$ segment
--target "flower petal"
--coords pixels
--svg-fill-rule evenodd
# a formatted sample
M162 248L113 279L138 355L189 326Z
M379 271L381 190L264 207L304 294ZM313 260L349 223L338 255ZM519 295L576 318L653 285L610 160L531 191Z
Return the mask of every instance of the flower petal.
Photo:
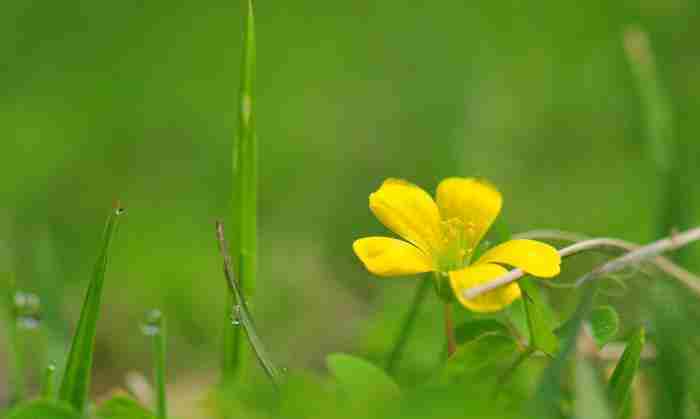
M439 247L441 239L440 214L437 206L430 195L414 184L398 179L386 179L378 190L371 194L369 198L369 205L371 210L384 225L406 240L412 243L427 254L432 256L435 250Z
M552 277L558 275L560 271L561 258L556 249L548 244L533 240L520 239L505 242L492 248L482 255L476 263L478 264L494 262L514 266L534 276L546 278Z
M430 259L420 249L406 242L396 239L384 237L369 237L356 240L353 244L353 249L355 253L369 271L374 274L380 276L399 276L415 274L431 271L432 267Z
M464 297L463 292L468 289L484 283L503 275L508 271L499 265L491 264L480 264L478 265L472 265L457 271L453 271L449 273L450 283L456 296L460 303L472 311L481 312L493 312L498 311L504 308L522 295L518 284L514 282L479 296L472 299L468 299Z
M448 220L455 218L459 219L466 229L465 234L466 245L469 249L473 250L485 234L501 210L502 204L502 198L500 192L493 186L485 181L473 178L460 178L455 177L444 179L438 186L436 196L438 208L443 219Z

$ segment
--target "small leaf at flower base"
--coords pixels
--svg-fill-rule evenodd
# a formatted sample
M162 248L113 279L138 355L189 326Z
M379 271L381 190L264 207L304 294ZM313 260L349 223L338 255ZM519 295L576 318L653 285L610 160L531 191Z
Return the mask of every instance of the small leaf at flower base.
M463 383L471 386L475 392L474 382L480 382L479 389L489 391L487 383L489 379L493 384L497 379L513 362L519 353L516 342L509 336L501 334L495 334L486 333L458 347L456 351L449 359L445 367L438 378L439 382L443 384L459 384Z
M83 416L74 410L66 403L58 402L54 402L46 400L36 400L30 402L24 403L17 406L8 412L3 418L6 419L81 419Z
M585 360L581 360L576 363L576 379L575 383L576 397L574 405L575 419L612 419L608 403L599 379L590 364Z
M599 348L602 348L616 336L619 328L619 315L612 306L602 306L594 309L591 313L589 319L592 334L595 341Z
M493 319L479 319L475 320L471 320L463 323L455 329L455 336L457 345L462 345L485 334L498 333L505 335L511 334L509 330L503 323Z
M380 368L364 359L345 354L339 353L329 355L326 359L327 367L336 379L341 392L348 401L353 405L359 404L370 405L374 403L380 403L399 398L400 390L397 384Z
M610 398L617 410L617 419L627 418L631 416L631 408L630 401L631 397L633 380L638 368L645 340L645 333L643 328L639 328L629 339L625 350L617 365L609 382L608 388L610 393Z
M557 337L554 333L554 320L544 305L545 304L535 284L529 279L526 278L519 281L519 285L522 291L528 326L530 334L530 345L537 349L550 355L554 355L559 350L559 341Z
M155 419L155 416L149 411L134 400L124 396L116 396L103 403L96 412L96 419Z

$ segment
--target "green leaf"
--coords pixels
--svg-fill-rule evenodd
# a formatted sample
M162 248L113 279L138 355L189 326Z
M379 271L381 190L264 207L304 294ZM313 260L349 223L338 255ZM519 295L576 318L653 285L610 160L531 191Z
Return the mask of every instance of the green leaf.
M82 412L86 403L92 369L93 349L97 322L99 315L102 290L108 263L109 249L118 226L120 215L124 213L123 208L114 208L108 218L103 237L102 246L82 308L77 328L72 342L58 396L59 400L68 402L77 410Z
M502 323L493 319L478 319L476 320L471 320L463 323L455 329L455 335L457 344L460 345L464 344L485 334L490 333L496 333L504 335L509 335L510 333L509 329Z
M339 353L330 355L326 359L328 368L336 379L342 391L345 395L353 404L358 403L370 404L373 402L382 402L388 400L397 399L400 395L400 390L398 386L382 369L363 359L345 354Z
M96 413L97 419L155 419L155 416L149 411L134 400L124 396L116 396L105 402L100 406Z
M612 419L608 403L599 378L596 376L595 372L588 362L584 360L579 360L576 364L576 384L575 419Z
M8 412L4 419L81 419L82 415L77 412L66 403L61 403L44 400L37 400L21 404Z
M554 355L557 351L559 347L559 341L557 337L554 333L554 320L550 314L546 309L538 289L532 281L526 278L519 281L519 285L522 291L530 336L530 345L550 355Z
M627 346L613 373L608 386L612 402L617 408L617 418L624 418L629 416L630 410L630 401L632 390L633 379L638 369L642 351L644 346L645 338L645 333L643 328L639 328L628 340Z
M239 128L232 149L233 168L232 181L233 230L231 239L235 278L240 282L245 297L253 297L257 274L257 200L258 178L258 148L255 125L255 97L254 93L256 58L256 39L253 0L243 0L243 24L242 57L240 71L240 80L238 100ZM240 327L234 328L230 327L230 309L237 301L233 295L229 295L229 303L224 314L225 328L223 355L223 380L229 381L235 378L237 374L245 369L245 363L249 359L246 339Z
M438 380L445 384L472 383L477 380L481 383L480 388L486 390L486 380L494 381L511 365L518 354L517 344L510 336L499 334L482 334L482 335L458 347L456 351L449 359Z
M601 348L616 336L619 328L619 315L612 306L602 306L594 309L592 311L589 318L592 334L595 341L599 348Z

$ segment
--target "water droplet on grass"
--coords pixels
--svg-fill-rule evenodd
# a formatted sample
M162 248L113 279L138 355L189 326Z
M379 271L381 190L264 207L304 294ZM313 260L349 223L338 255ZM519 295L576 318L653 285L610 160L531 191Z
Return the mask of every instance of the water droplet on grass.
M141 326L141 330L144 335L149 336L155 336L161 333L162 312L157 309L153 309L147 313L144 321Z

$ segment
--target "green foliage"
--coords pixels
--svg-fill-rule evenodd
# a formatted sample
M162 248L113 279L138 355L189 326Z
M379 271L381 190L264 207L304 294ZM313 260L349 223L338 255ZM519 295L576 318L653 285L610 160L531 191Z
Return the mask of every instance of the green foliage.
M148 410L132 399L124 396L116 396L103 403L97 410L96 415L96 419L156 419L156 417Z
M455 337L458 345L462 345L485 334L495 334L508 335L510 332L507 326L500 322L494 319L474 319L460 324L455 330Z
M59 403L46 400L36 400L20 404L16 407L7 413L4 419L82 419L82 415L74 410L66 403Z
M633 380L637 372L645 340L645 331L641 328L630 336L625 350L620 360L617 365L609 382L609 390L613 404L616 408L618 412L616 416L619 419L625 419L631 417L631 397Z
M326 358L327 367L338 382L339 389L351 405L359 406L366 405L378 406L389 401L397 399L400 395L400 390L398 386L382 369L363 359L350 355L337 353L330 355Z
M519 354L516 342L510 336L499 334L483 334L478 337L459 346L456 351L449 359L447 363L438 376L438 382L446 385L469 386L472 391L477 391L484 394L490 394L497 378L502 374ZM474 386L475 381L479 384Z
M113 209L107 220L100 252L88 290L81 310L81 314L68 357L59 392L59 399L69 403L78 411L82 411L86 403L92 369L93 349L102 293L109 256L110 247L117 229L119 219L125 210L118 207Z
M559 340L554 333L555 326L554 320L546 310L544 303L536 286L530 279L524 278L518 282L522 291L527 320L530 336L530 345L546 354L553 355L557 352L559 345Z
M589 319L592 335L598 347L601 348L610 341L617 335L619 327L619 315L612 306L601 306L592 310Z

